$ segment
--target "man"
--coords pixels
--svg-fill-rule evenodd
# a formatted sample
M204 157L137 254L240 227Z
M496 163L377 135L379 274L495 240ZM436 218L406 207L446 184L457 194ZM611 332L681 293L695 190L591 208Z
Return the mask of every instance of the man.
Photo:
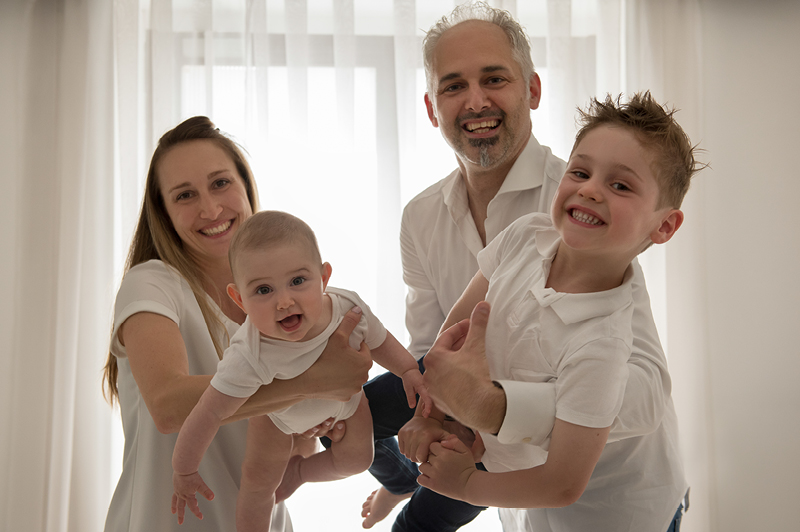
M478 269L476 254L517 217L532 212L547 212L566 165L532 136L530 111L538 108L541 96L541 83L533 68L528 40L521 27L508 13L482 4L460 6L429 31L422 46L427 80L426 108L430 119L457 155L458 168L450 175L421 193L406 206L402 219L401 238L404 279L408 287L406 323L411 337L410 351L419 359L430 349L447 314ZM555 417L555 390L552 384L515 383L513 387L499 388L490 381L485 360L440 357L426 376L432 396L450 407L450 414L469 427L496 433L503 443L544 442L552 430ZM622 409L612 428L610 441L648 433L659 427L671 389L665 358L659 343L641 270L637 263L635 280L634 351L628 363L629 379ZM393 531L454 530L473 519L481 509L459 501L453 501L420 487L398 516ZM377 490L365 503L362 514L367 528L387 515L393 506L408 496L394 486ZM376 461L371 471L387 486L387 439L376 448ZM387 382L379 393L375 382L365 388L371 407L385 408ZM428 427L427 442L444 437L446 431ZM378 429L376 420L376 438L385 437ZM401 476L409 477L409 468L405 467Z

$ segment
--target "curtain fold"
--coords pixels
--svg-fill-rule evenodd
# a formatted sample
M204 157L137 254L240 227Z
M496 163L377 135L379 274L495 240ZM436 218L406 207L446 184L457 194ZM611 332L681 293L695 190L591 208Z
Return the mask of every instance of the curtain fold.
M1 44L18 52L14 63L3 62L3 77L15 80L14 86L3 85L2 101L18 108L4 125L14 138L3 135L3 157L10 161L15 173L3 179L4 185L15 182L8 200L14 204L7 233L12 233L2 260L5 280L2 297L13 327L2 337L9 376L4 383L4 435L0 442L6 472L0 481L0 497L4 505L0 521L3 530L100 530L112 487L108 467L112 414L99 393L102 366L107 348L113 274L108 252L113 246L113 141L112 12L110 3L99 0L83 2L3 2L1 19L14 21L15 42Z

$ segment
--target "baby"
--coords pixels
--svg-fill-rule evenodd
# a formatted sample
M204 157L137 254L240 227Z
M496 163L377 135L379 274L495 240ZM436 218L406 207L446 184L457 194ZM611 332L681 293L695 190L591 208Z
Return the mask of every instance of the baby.
M174 482L173 509L182 524L186 504L198 518L202 518L195 493L199 492L210 501L214 495L197 472L200 461L222 422L234 413L262 385L276 379L290 379L302 373L315 362L346 312L355 305L363 309L362 319L349 339L355 350L365 341L377 363L402 378L410 407L416 406L416 395L420 395L420 407L427 413L431 403L416 361L384 327L356 293L327 286L332 270L329 263L322 263L314 232L301 220L284 212L265 211L254 214L242 225L231 243L229 254L234 280L228 287L228 294L247 315L247 319L232 339L209 386L181 428L173 455ZM307 399L279 411L250 419L236 512L238 532L269 530L273 504L288 497L303 483L336 480L362 472L370 466L373 458L372 421L366 398L360 391L347 402ZM299 455L292 456L293 433L302 433L330 418L347 421L346 435L328 449L305 458Z

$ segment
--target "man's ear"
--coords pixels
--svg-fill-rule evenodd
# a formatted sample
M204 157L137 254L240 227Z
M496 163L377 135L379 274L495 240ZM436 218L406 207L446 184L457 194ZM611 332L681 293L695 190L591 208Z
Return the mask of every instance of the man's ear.
M541 82L538 75L535 71L531 76L529 82L530 104L530 109L534 110L538 109L540 103L541 95Z
M231 299L235 302L237 306L246 312L243 306L242 297L234 283L229 283L227 286L227 293Z
M322 266L322 272L323 292L327 287L327 285L331 275L332 269L331 265L326 261Z
M659 227L651 233L651 239L654 244L663 244L670 240L683 223L684 215L682 211L677 209L670 209L665 214Z
M434 107L432 102L429 97L428 93L425 93L424 98L425 103L428 116L431 122L434 127L438 127L438 120L436 116Z

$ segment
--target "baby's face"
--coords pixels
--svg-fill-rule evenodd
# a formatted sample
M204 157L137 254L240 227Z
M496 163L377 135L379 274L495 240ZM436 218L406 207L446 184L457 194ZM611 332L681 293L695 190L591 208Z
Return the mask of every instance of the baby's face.
M655 230L660 227L664 214L671 209L656 209L659 190L653 168L654 154L643 146L631 131L623 127L600 126L588 132L572 152L564 175L554 198L551 210L554 225L559 232L564 243L571 248L606 254L619 254L621 259L630 255L629 262L650 243Z
M316 261L306 244L287 243L262 249L242 251L237 261L236 284L242 299L243 308L256 328L264 335L271 338L294 342L310 339L321 331L316 326L324 314L324 292L330 273L330 266Z

